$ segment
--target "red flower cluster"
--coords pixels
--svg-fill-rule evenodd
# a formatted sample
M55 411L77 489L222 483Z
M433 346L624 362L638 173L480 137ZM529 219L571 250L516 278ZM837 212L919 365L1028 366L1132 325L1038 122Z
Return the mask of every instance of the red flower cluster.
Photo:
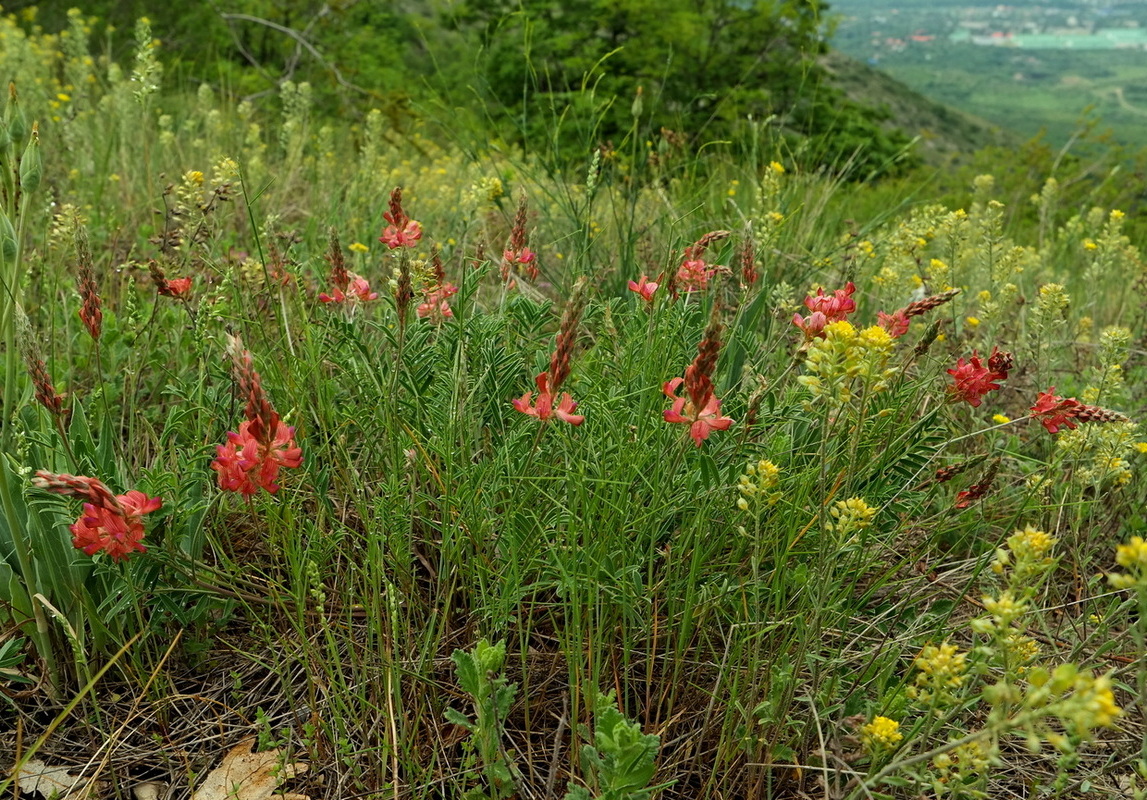
M511 231L511 236L504 251L500 272L501 277L504 282L509 282L511 278L511 272L515 269L523 271L531 281L536 280L539 274L539 269L537 265L537 256L527 245L527 234L526 230L528 206L526 195L523 191L519 198L519 202Z
M838 289L831 295L825 295L823 288L819 288L815 296L806 296L804 303L811 313L807 318L795 313L791 322L803 331L807 340L823 336L823 329L828 323L846 320L848 315L856 311L856 304L852 297L857 287L850 280L843 289Z
M219 487L226 491L239 492L248 497L254 495L262 487L272 494L278 491L277 479L281 467L294 468L301 466L302 452L293 439L294 429L277 419L272 434L256 436L254 431L259 420L246 420L240 424L238 433L227 432L227 444L217 446L217 456L211 465L218 473Z
M522 397L512 400L512 404L516 410L543 421L555 417L574 426L580 425L584 420L584 415L573 414L579 404L571 398L570 393L563 392L556 407L554 405L554 400L557 395L556 388L552 388L550 382L550 372L538 373L535 379L539 394L534 404L531 391L524 393Z
M82 515L70 526L74 546L91 556L102 550L117 562L125 559L133 552L145 552L146 548L142 543L145 534L142 516L160 508L163 501L158 497L150 498L142 492L133 490L121 495L113 495L109 488L96 478L52 473L42 470L37 472L32 485L47 491L86 498Z
M392 250L402 247L412 247L421 239L422 233L421 224L409 218L402 207L402 187L395 187L390 196L388 211L384 213L383 218L389 223L378 239Z
M1001 388L996 381L1005 380L1012 365L1012 357L1010 353L1000 351L995 347L985 367L975 350L969 360L959 357L955 369L948 369L947 373L953 376L953 384L948 387L950 397L955 401L964 400L974 407L981 406L983 396L989 392Z
M178 278L169 280L157 261L151 259L148 263L148 269L159 295L174 298L180 298L188 293L192 284L192 278L188 277Z
M192 284L192 277L183 277L165 281L165 285L157 287L159 295L175 298L182 297L188 293Z
M453 312L447 300L458 292L458 287L452 284L445 283L423 294L423 301L415 308L419 318L429 318L433 321L440 323L446 319L453 317Z
M1062 426L1074 430L1078 422L1107 423L1128 421L1127 417L1118 412L1096 406L1085 404L1073 398L1064 398L1054 395L1054 387L1050 387L1047 391L1040 393L1035 404L1030 409L1032 418L1039 420L1050 433L1056 434Z
M698 354L690 366L686 369L684 378L677 376L664 384L662 393L674 400L672 407L662 412L666 422L690 425L689 434L699 448L713 430L727 430L735 420L721 415L721 400L716 397L712 379L721 345L720 340L721 325L714 316L698 346ZM685 396L678 396L677 392L684 383Z
M247 398L246 413L247 420L240 424L239 432L227 432L227 444L217 446L217 456L210 466L218 473L219 487L226 491L235 491L249 497L257 493L260 487L273 494L279 490L277 480L280 468L298 468L302 462L302 452L294 440L294 428L283 423L262 390L260 376L254 371L251 354L245 350L237 337L232 337L229 345L234 375L240 391Z
M365 302L374 300L379 297L377 292L372 291L367 280L353 273L347 273L348 282L343 288L336 285L332 290L332 294L320 293L318 299L324 303L342 303L348 301L354 301Z
M673 296L676 297L676 291L679 290L687 293L701 291L707 288L709 282L718 271L726 268L710 264L704 259L704 255L709 246L713 243L727 238L730 234L726 229L708 232L684 250L683 259L672 281Z

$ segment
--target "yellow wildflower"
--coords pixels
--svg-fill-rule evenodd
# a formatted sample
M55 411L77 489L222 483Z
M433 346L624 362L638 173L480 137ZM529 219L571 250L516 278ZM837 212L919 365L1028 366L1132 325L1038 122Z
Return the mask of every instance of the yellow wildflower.
M352 243L348 247L348 249L353 252L360 253L365 253L369 251L368 245L357 241Z
M998 413L993 415L992 420L997 424L1006 424L1012 421L1010 418L1003 414Z
M1119 565L1131 569L1142 570L1147 569L1147 544L1141 536L1132 536L1129 543L1117 545L1116 560Z
M892 748L903 739L903 734L899 730L899 722L883 716L877 716L870 722L860 727L860 735L863 746L871 753Z
M861 530L869 527L878 510L868 505L862 497L854 497L836 503L830 510L830 514L834 521L827 524L828 530L834 530L842 534L846 534Z

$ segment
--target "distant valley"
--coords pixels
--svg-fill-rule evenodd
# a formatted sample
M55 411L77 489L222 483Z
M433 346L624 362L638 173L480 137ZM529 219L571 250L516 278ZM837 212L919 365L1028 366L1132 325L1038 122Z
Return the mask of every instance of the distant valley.
M1101 3L1065 0L1054 5L1036 2L990 3L934 3L927 0L838 0L831 5L839 20L832 42L842 52L892 76L927 97L985 119L1028 138L1043 133L1051 144L1061 146L1088 128L1093 136L1109 131L1114 141L1133 148L1147 146L1147 3L1111 0Z

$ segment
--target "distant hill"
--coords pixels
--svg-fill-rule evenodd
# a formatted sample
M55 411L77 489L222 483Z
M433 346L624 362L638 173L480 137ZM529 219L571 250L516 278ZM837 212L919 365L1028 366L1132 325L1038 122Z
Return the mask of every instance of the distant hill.
M913 137L919 137L917 152L927 163L937 165L949 163L986 146L1018 144L1024 139L1020 135L1003 129L980 118L929 99L888 75L834 49L822 57L821 63L829 75L832 84L846 93L851 100L865 106L887 110L886 126L899 128Z

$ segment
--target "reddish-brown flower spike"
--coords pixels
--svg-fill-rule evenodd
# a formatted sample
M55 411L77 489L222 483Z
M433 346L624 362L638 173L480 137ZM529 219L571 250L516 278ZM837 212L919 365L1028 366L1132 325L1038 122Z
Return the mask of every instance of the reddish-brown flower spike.
M584 422L584 416L573 413L578 405L568 393L558 393L569 374L571 356L575 345L577 325L587 299L585 278L580 278L574 287L563 315L549 369L537 375L535 381L538 388L538 396L535 404L531 391L511 402L516 410L544 421L556 417L576 426Z
M910 303L902 309L906 317L912 317L921 315L935 308L947 303L957 296L961 290L957 288L953 288L942 293L924 298L921 300Z
M1082 422L1087 422L1099 424L1107 423L1130 422L1129 418L1120 412L1091 405L1081 403L1077 409L1075 418Z
M913 487L913 491L922 491L934 484L945 483L983 462L988 456L979 456L972 459L937 469L931 478L925 480Z
M391 250L403 247L413 247L421 238L422 232L420 223L409 218L402 206L402 186L397 186L392 190L389 200L388 211L383 214L384 218L389 224L380 235L379 240L387 245Z
M536 280L539 273L536 254L527 245L527 197L524 191L520 193L519 202L507 246L504 250L500 273L503 281L508 282L511 278L512 271L517 268L525 272L529 280Z
M1047 391L1040 393L1035 404L1031 408L1031 417L1041 422L1049 433L1056 434L1062 426L1074 430L1079 422L1104 423L1129 422L1129 418L1118 412L1092 405L1084 404L1073 398L1064 398L1054 395L1054 387L1050 387Z
M142 516L163 506L160 498L150 498L142 492L133 490L121 495L114 495L108 487L96 478L66 474L55 474L40 469L32 481L34 487L50 492L84 498L83 514L70 526L74 546L89 555L104 551L115 561L123 560L133 552L144 552L147 548L141 543L144 536Z
M250 431L253 438L261 444L267 445L275 437L280 418L262 389L260 375L253 369L253 359L250 352L244 349L242 341L238 336L228 336L227 352L231 359L233 376L238 386L240 395L246 400L245 416L251 422Z
M43 361L39 358L29 357L26 354L25 358L27 367L35 388L35 399L59 420L66 423L70 411L64 407L65 396L56 392L50 376Z
M733 419L721 415L721 400L716 397L712 380L721 344L719 339L722 328L719 318L719 310L715 303L713 312L702 340L698 346L698 353L692 364L686 369L684 378L677 377L665 383L662 392L674 401L672 407L662 412L666 422L686 424L690 426L689 434L699 448L713 430L726 430L734 423ZM684 384L686 396L678 396L677 391Z
M570 369L570 360L576 340L577 326L587 299L586 280L582 278L575 283L563 315L556 340L555 350L552 356L549 371L549 387L552 392L557 392L568 377Z
M329 230L329 240L328 251L325 257L330 266L330 281L333 286L345 293L350 285L350 277L345 265L344 256L336 229L332 226Z
M35 335L27 318L22 310L17 305L17 337L19 349L33 383L35 400L43 406L62 424L66 424L70 412L64 405L65 396L57 393L40 351Z
M988 494L992 487L996 478L1000 464L1000 459L995 459L982 476L980 480L965 490L958 493L956 499L954 507L958 509L965 509Z
M756 264L755 243L750 230L748 231L742 244L739 253L739 261L741 269L741 273L742 283L746 286L753 286L759 278L759 275Z
M82 302L79 316L93 339L99 340L102 329L102 320L101 301L94 273L92 256L85 228L82 225L76 228L75 243L78 265L78 287Z

